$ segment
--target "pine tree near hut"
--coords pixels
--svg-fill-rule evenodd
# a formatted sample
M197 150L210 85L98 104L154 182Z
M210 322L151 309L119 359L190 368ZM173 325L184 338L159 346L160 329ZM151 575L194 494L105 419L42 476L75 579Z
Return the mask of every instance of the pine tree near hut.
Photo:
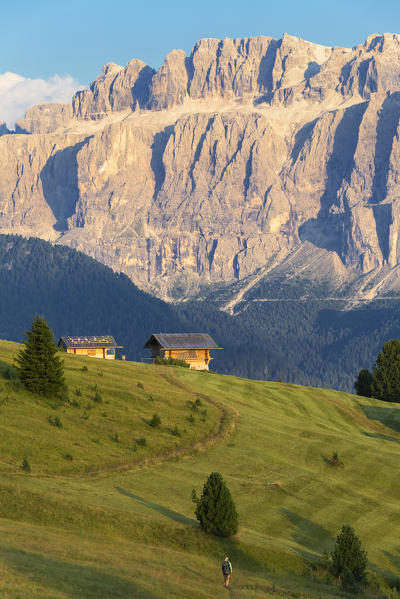
M58 349L53 340L53 334L49 326L44 318L39 316L35 316L31 329L24 334L26 338L24 342L25 348L19 352L16 360L18 375L25 388L34 393L47 396L56 394L61 391L64 385L64 371L63 362L57 354Z
M203 488L202 496L199 500L194 489L192 492L192 499L196 505L195 514L200 526L204 532L213 534L220 537L228 537L236 534L238 527L238 516L235 505L230 492L221 474L215 472L210 474Z
M363 581L365 577L365 572L368 564L367 553L362 547L360 539L355 533L354 529L348 525L344 525L341 530L336 539L334 550L331 555L332 559L332 568L333 574L342 580L342 587L349 589Z

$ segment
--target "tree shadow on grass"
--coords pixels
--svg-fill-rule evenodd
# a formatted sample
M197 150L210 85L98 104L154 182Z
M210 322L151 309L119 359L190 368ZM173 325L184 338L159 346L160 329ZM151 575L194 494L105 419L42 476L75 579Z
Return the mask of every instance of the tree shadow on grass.
M368 437L373 438L379 439L392 442L397 444L400 443L400 440L390 436L378 433L373 433L365 432L365 430L362 434Z
M335 539L330 532L318 524L291 511L281 507L281 512L296 528L292 535L294 541L305 548L304 550L299 548L296 550L305 557L310 557L309 553L306 549L320 553L321 553L329 548L333 547Z
M375 420L383 424L387 427L397 432L400 432L400 409L383 406L374 406L363 405L361 408L368 419Z
M155 503L149 501L126 490L119 487L115 487L118 492L139 502L149 508L181 524L188 525L193 527L197 527L197 522L193 519L189 518L184 515L180 513Z
M145 599L162 599L159 595L146 591L130 580L111 574L105 573L93 566L85 566L52 559L39 554L24 551L11 547L2 546L0 550L0 557L1 561L34 583L48 589L52 589L72 599L100 599L138 597Z
M139 502L151 509L179 523L190 527L196 536L189 536L189 543L191 547L190 552L196 551L195 546L200 543L202 549L198 552L203 554L206 546L209 550L209 555L216 557L215 552L217 550L218 560L222 560L227 554L235 563L252 571L260 572L264 572L267 567L268 556L260 554L259 547L243 544L238 537L223 538L212 535L205 534L200 528L196 520L187 517L180 513L155 503L149 501L126 490L119 487L114 487L118 492ZM181 546L186 550L185 541Z

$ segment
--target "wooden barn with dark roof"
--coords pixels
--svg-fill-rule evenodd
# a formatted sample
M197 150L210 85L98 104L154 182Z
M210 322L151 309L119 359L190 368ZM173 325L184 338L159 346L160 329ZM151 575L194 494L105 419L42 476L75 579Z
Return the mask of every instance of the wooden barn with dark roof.
M115 359L115 349L123 347L117 344L113 336L109 335L95 336L71 336L67 335L62 337L61 337L58 343L58 347L67 353L98 358L113 360Z
M210 335L205 333L153 333L144 347L151 350L153 360L158 356L166 359L171 358L182 360L188 363L192 369L201 370L209 370L209 364L212 359L210 355L210 350L216 350L220 349Z

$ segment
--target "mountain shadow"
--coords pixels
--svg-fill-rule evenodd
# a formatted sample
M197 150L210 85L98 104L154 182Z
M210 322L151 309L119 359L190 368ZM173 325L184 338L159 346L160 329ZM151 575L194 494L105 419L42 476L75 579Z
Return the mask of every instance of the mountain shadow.
M82 147L86 145L89 140L92 136L88 136L82 141L72 146L59 150L49 157L40 174L44 197L45 200L51 209L56 221L54 227L56 231L62 232L67 229L67 219L75 213L76 205L79 198L78 177L78 167L77 156Z
M299 227L299 236L302 241L307 240L318 247L336 251L340 256L343 252L343 248L346 243L344 236L347 229L346 220L350 217L346 206L340 206L341 200L338 196L343 182L349 182L354 165L354 156L357 146L361 121L368 105L367 101L348 108L344 110L342 118L336 128L332 152L327 163L326 171L327 177L324 193L320 200L321 206L317 217L309 220ZM297 155L301 152L298 144L296 149ZM307 129L304 136L307 140ZM301 142L301 135L297 141ZM337 208L333 213L332 208Z

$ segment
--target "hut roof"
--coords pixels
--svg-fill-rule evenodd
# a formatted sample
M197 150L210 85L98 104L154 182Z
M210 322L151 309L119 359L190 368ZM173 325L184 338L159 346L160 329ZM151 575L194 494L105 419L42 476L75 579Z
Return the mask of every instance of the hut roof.
M58 345L62 342L69 348L122 348L116 342L113 336L109 335L91 336L71 336L67 335L60 338Z
M152 334L150 338L147 342L144 347L149 348L157 342L163 349L220 349L210 335L205 333L158 333L156 334Z

